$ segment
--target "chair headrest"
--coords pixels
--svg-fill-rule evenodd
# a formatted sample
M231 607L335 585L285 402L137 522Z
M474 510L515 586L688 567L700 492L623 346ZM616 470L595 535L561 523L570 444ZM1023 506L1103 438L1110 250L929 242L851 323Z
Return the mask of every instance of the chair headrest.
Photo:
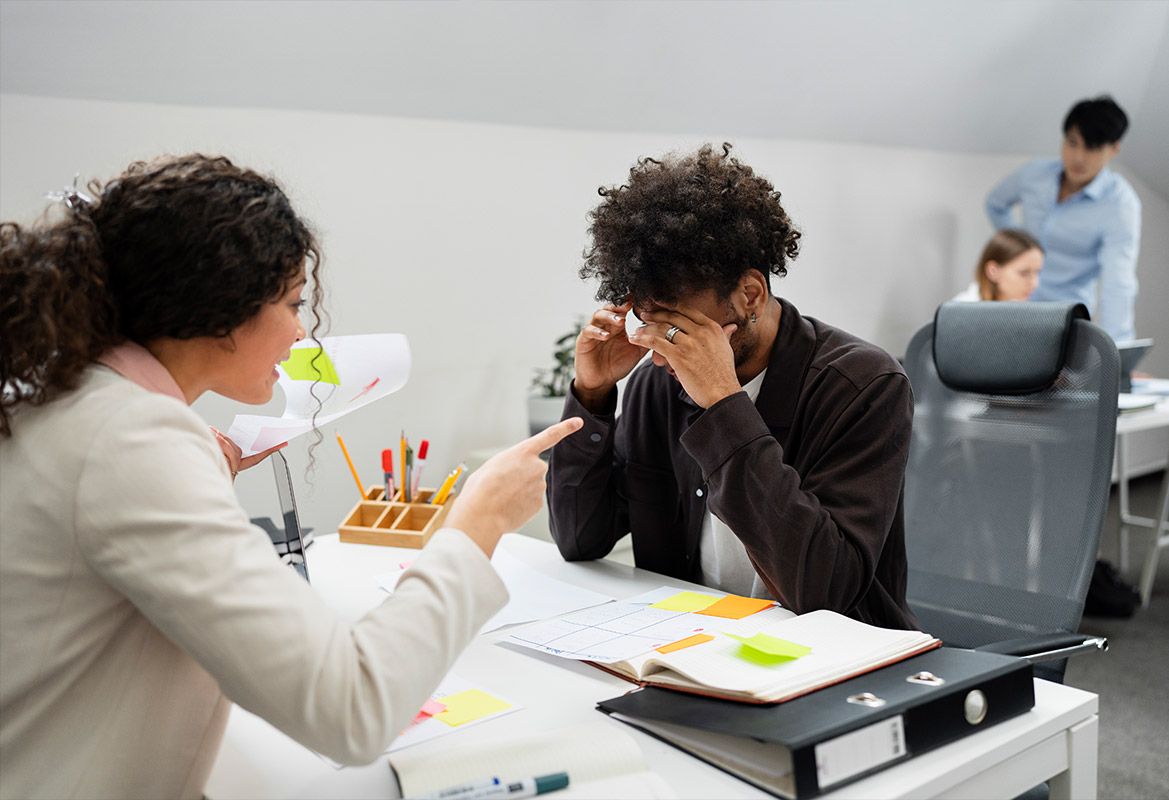
M934 322L933 355L939 378L952 390L996 394L1027 394L1043 390L1052 385L1064 363L1074 320L1090 318L1083 303L1063 302L947 302L938 307Z

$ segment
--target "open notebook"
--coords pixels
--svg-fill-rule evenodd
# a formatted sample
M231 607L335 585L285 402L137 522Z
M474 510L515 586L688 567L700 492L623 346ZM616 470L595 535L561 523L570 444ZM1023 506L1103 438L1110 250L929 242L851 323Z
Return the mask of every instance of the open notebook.
M666 653L654 652L622 663L606 665L609 670L634 682L753 702L776 704L939 646L940 641L922 632L877 628L825 609L775 622L764 613L745 618L702 644ZM809 652L794 658L770 657L768 652L754 652L741 641L756 634L809 648Z
M787 610L772 606L734 621L691 614L677 614L618 602L515 631L504 641L561 657L585 661L632 682L757 703L775 703L790 699L937 647L941 642L926 633L875 627L824 609L793 617Z

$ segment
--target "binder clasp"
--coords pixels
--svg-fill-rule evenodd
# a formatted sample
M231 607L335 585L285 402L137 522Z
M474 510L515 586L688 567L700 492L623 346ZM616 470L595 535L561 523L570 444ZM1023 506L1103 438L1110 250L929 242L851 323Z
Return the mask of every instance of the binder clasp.
M854 704L861 705L873 708L878 708L885 705L886 701L869 692L863 692L863 693L852 695L846 698L847 702Z
M906 678L907 682L924 685L933 686L939 686L945 683L944 679L939 677L928 671L922 670Z

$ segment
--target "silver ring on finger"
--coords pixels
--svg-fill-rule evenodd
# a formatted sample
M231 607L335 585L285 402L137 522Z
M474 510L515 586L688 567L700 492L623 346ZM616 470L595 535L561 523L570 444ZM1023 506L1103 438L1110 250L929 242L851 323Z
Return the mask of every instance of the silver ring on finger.
M672 326L665 334L666 340L672 344L674 340L675 335L680 332L680 328L676 326Z

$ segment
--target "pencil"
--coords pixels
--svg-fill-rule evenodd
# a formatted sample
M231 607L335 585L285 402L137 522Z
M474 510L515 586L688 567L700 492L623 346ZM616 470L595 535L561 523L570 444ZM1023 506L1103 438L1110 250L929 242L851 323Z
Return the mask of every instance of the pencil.
M458 470L452 470L432 497L429 502L432 504L440 505L453 485L458 473Z
M454 485L465 469L465 464L460 464L457 468L450 473L432 499L430 503L440 505L444 503L451 491Z
M339 431L336 434L338 441L361 496L362 500L366 500L366 494L349 453Z
M409 492L406 474L406 459L407 441L403 429L401 433L400 442L400 451L401 457L400 461L401 477L403 481L403 501L409 502L408 496Z

